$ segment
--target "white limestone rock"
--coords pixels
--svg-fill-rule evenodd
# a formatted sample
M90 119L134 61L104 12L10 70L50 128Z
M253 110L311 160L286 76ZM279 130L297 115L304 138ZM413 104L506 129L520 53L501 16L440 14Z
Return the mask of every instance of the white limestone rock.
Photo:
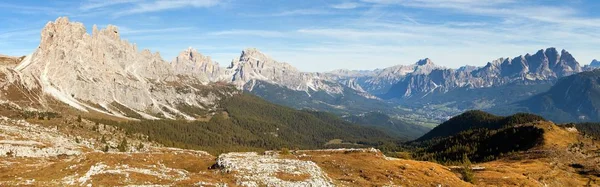
M313 162L289 159L282 159L277 157L277 155L259 155L254 152L248 152L244 153L228 153L220 155L217 160L217 165L223 168L223 171L228 172L234 172L237 181L237 185L250 187L259 186L324 186L335 186L332 182L317 164ZM307 180L301 181L285 181L276 177L276 173L280 173L297 174L306 174L310 176Z
M171 64L161 59L160 53L152 53L148 50L138 51L136 46L121 39L117 27L110 25L99 31L95 25L91 35L87 34L83 24L70 21L63 17L47 24L42 32L40 45L27 62L22 63L18 69L26 83L27 87L31 89L38 85L42 87L44 93L53 97L82 111L93 110L106 113L116 112L113 107L99 108L87 104L91 103L103 106L109 106L115 103L119 103L148 118L153 119L157 113L169 118L179 115L189 119L193 118L177 110L177 104L185 104L199 108L205 108L205 106L214 106L221 98L211 90L201 90L196 86L197 82L180 77ZM163 111L166 107L170 111Z

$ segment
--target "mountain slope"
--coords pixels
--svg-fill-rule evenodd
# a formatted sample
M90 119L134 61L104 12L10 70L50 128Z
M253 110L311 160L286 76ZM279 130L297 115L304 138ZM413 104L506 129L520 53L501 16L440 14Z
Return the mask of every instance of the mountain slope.
M600 89L600 70L592 70L594 71L584 72L570 76L561 79L546 92L542 93L524 101L517 103L516 110L536 113L558 122L581 121L596 121L600 120Z
M509 126L539 121L545 121L545 119L539 116L524 113L520 113L504 117L494 115L481 111L473 110L475 111L468 111L452 118L436 127L415 141L425 141L437 138L442 138L455 135L463 131L485 128L485 129L494 130Z
M253 87L250 93L251 93L271 102L300 109L307 109L332 112L338 114L359 114L374 111L385 111L393 113L400 113L400 111L395 110L392 105L389 104L377 99L366 97L362 93L348 87L338 85L342 88L341 93L333 94L323 90L314 91L314 90L303 91L293 90L277 84L274 84L264 81L257 80L250 83L244 87ZM336 85L338 83L324 82L326 84ZM249 88L244 89L248 90Z
M255 96L243 94L231 97L222 101L220 105L222 107L217 114L205 121L184 121L162 120L118 122L105 120L95 120L102 123L116 126L132 134L141 133L162 144L175 147L205 150L214 153L219 153L233 151L279 149L284 148L298 148L305 149L324 148L328 146L353 147L378 146L380 141L390 143L396 140L381 131L372 128L359 126L345 121L331 114L317 112L301 111L269 103ZM328 145L329 140L342 139L344 144Z

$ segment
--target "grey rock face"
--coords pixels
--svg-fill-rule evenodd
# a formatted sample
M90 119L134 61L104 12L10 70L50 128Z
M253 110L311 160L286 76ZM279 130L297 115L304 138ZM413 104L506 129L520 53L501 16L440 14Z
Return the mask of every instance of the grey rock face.
M555 48L549 48L545 50L540 50L536 53L532 55L519 56L514 58L501 58L489 63L485 66L480 68L468 67L459 68L458 70L450 69L437 69L433 70L429 73L417 74L418 73L409 74L392 86L385 97L390 98L403 98L415 96L422 96L432 92L446 92L452 89L465 87L470 88L481 88L504 85L513 83L520 84L535 84L541 82L554 81L561 77L568 76L582 71L582 68L572 55L563 49L560 54Z
M600 61L599 61L595 59L591 61L593 62L590 63L590 66L595 67L600 67Z

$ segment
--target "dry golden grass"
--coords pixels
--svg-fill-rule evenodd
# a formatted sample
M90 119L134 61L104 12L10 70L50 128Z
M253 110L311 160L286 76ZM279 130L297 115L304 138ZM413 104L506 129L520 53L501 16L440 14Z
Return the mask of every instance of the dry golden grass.
M215 158L210 155L199 154L191 151L182 151L164 150L159 152L122 154L114 153L104 153L98 152L88 153L82 156L74 157L42 159L14 158L7 158L2 160L2 162L12 162L19 163L8 167L0 166L0 186L20 186L24 180L36 179L34 185L56 186L65 185L61 183L70 177L79 184L77 180L88 172L92 166L96 166L100 164L107 166L106 170L117 171L121 172L108 172L92 175L86 183L92 183L99 186L114 186L135 184L140 185L148 184L161 185L190 186L200 182L216 184L224 184L235 185L233 174L222 173L216 170L208 169L215 163ZM128 171L127 168L152 172L161 173L159 176L142 172Z
M542 122L536 125L536 127L544 129L544 142L543 149L565 149L571 144L577 142L579 138L579 134L574 132L570 132L561 127L555 125L549 122Z
M600 186L600 179L597 175L589 174L580 174L580 170L572 167L571 164L576 163L584 165L584 167L597 167L600 160L597 159L600 155L592 156L581 153L584 152L593 153L593 150L598 148L598 143L586 138L575 132L570 132L549 122L543 122L535 124L536 127L544 129L544 143L528 151L516 153L500 160L480 164L487 169L476 173L477 184L483 186L555 186L559 187L566 186ZM570 148L576 145L584 150L582 150Z
M584 186L588 183L588 178L569 170L553 164L548 159L537 159L533 160L521 160L517 161L501 160L482 164L482 166L486 167L486 170L477 172L475 177L477 181L478 185L485 186L542 186L546 185L551 186Z
M471 186L471 184L462 181L457 174L453 173L447 168L436 163L397 159L387 159L381 153L363 152L301 152L307 156L298 155L296 159L313 161L325 171L335 184L345 186L378 186L391 185L414 186L436 186L441 184L443 186Z

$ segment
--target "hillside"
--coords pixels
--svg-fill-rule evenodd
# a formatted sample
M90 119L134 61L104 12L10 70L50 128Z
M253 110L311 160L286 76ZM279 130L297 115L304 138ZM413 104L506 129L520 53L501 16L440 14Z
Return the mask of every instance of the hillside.
M503 117L479 111L470 111L451 119L440 125L435 136L429 135L407 144L407 148L414 150L412 156L417 159L433 161L447 165L453 165L460 172L473 174L468 178L477 185L508 186L535 186L541 184L545 184L549 186L562 186L597 185L600 178L600 159L600 145L592 136L597 127L588 125L578 125L559 126L538 116L527 114L519 114ZM465 170L461 168L472 164L473 169ZM452 130L446 133L439 133L440 129ZM454 130L447 127L455 127L461 130Z
M515 125L538 121L545 121L545 119L539 116L524 113L520 113L505 117L493 115L482 111L474 110L472 111L468 111L452 118L436 127L421 137L416 140L419 141L424 141L438 138L442 138L455 135L461 132L470 130L483 129L494 130Z
M354 115L374 111L382 110L392 114L397 114L403 112L396 109L391 105L378 99L360 93L350 88L343 86L341 92L334 94L323 91L313 91L315 90L302 91L292 90L282 86L266 82L267 81L256 81L246 86L253 86L252 90L249 92L271 102L299 109L307 109L331 112L336 114L345 115L350 114Z
M162 120L149 120L120 122L97 119L91 120L118 127L129 133L141 133L162 144L174 147L197 149L217 153L248 150L262 150L288 148L313 149L331 147L375 147L382 146L382 142L393 144L395 139L379 130L368 127L362 127L345 121L333 115L321 112L301 111L269 103L255 96L247 95L238 95L222 101L221 107L214 116L206 120L186 121ZM334 144L327 144L332 140L343 140Z
M584 72L570 76L561 79L553 86L548 91L517 103L512 110L535 113L546 117L551 120L558 122L594 121L600 120L600 89L600 70L592 70L594 71Z
M496 116L482 111L468 111L449 120L439 125L423 136L408 144L410 146L419 147L415 154L417 158L427 160L434 160L444 163L453 163L460 162L465 157L478 162L494 160L503 154L518 151L524 151L540 144L543 140L543 131L530 124L545 121L542 117L529 114L522 113L504 117L500 116Z

